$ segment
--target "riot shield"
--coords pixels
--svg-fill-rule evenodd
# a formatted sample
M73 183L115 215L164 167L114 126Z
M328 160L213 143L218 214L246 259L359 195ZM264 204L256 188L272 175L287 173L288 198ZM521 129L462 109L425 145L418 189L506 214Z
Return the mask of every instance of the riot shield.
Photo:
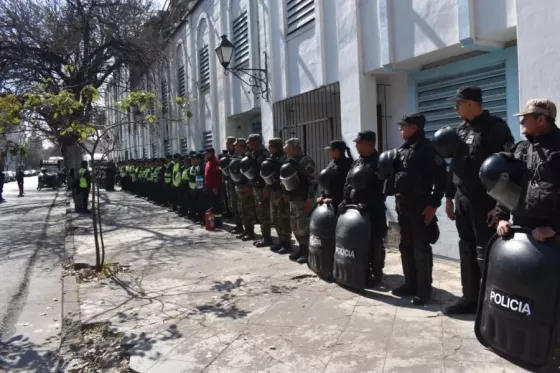
M332 205L328 204L317 205L310 218L310 235L308 261L308 267L320 277L328 281L332 270L335 247L335 233L337 222L336 214Z
M336 242L333 267L333 277L335 281L341 285L358 290L363 290L366 286L366 282L368 263L368 256L371 244L370 237L371 224L369 217L365 214L359 212L356 205L346 205L346 211L339 215L336 227Z
M558 338L560 311L560 249L555 242L538 242L532 237L531 230L512 227L510 236L506 237L493 236L487 247L485 267L482 278L480 297L475 325L475 334L480 343L508 361L533 372L547 372L558 365Z

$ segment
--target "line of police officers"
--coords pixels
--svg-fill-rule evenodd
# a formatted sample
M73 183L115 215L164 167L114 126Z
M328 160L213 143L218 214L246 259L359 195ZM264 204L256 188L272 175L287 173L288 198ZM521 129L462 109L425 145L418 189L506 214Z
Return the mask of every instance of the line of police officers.
M426 119L420 112L407 115L398 123L404 143L400 148L378 153L375 148L376 134L372 131L361 131L355 140L359 158L354 161L344 141L333 141L327 148L332 161L317 177L314 161L303 153L299 139L291 138L283 146L281 138L271 138L266 149L259 134L253 134L247 139L228 137L225 151L220 157L220 167L224 175L225 199L236 225L231 233L244 240L255 240L254 225L259 220L263 237L253 243L258 247L271 246L271 250L280 254L290 254L290 259L305 263L309 252L309 221L314 204L331 204L339 215L351 204L368 216L371 223L369 253L368 286L381 284L385 258L384 238L387 232L385 199L387 195L395 196L401 239L399 244L405 283L392 291L396 296L413 296L412 304L426 304L431 299L433 256L431 246L440 238L436 212L445 196L445 211L450 220L454 220L458 231L463 295L458 302L444 310L449 314L476 313L486 245L495 231L502 235L508 234L511 205L497 203L506 192L493 188L497 166L487 165L488 175L482 173L482 163L497 152L512 159L523 159L532 176L531 181L536 187L522 201L529 206L536 206L514 214L514 222L533 229L535 239L542 240L557 236L560 226L559 214L560 134L555 124L556 108L549 100L530 100L526 110L518 114L527 140L515 146L512 134L506 122L482 109L482 93L479 87L463 87L450 100L455 102L455 110L464 122L456 129L447 127L436 132L432 141L425 138ZM201 221L205 206L201 206L204 173L202 153L191 152L191 157L180 157L143 161L128 161L121 165L121 183L124 189L147 197L159 203L168 203L181 214ZM274 226L280 241L273 244L270 231ZM290 243L291 232L299 244L294 248ZM444 158L451 158L449 173Z

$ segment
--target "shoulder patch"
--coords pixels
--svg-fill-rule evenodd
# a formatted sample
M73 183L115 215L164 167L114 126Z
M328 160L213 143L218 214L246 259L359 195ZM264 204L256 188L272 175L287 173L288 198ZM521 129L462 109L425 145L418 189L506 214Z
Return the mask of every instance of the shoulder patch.
M438 166L440 166L444 164L445 162L442 156L438 154L437 153L434 159L434 163Z

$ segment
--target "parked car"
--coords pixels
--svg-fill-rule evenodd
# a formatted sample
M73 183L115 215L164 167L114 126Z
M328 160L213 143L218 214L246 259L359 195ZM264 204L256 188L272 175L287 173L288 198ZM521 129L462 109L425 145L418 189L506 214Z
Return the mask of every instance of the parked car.
M7 178L6 178L8 182L11 182L16 180L16 175L15 171L6 171L7 173Z
M24 173L24 177L28 177L33 176L32 173L32 171L30 170L25 170Z

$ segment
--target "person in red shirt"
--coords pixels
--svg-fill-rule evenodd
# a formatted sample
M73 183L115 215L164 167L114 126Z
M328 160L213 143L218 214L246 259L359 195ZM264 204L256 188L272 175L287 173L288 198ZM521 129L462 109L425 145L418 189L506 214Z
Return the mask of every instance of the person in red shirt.
M222 173L220 169L218 160L215 156L215 150L212 148L208 148L205 153L206 162L204 172L204 189L210 209L212 209L214 214L216 227L220 227L222 224L222 209L220 196L222 184Z

